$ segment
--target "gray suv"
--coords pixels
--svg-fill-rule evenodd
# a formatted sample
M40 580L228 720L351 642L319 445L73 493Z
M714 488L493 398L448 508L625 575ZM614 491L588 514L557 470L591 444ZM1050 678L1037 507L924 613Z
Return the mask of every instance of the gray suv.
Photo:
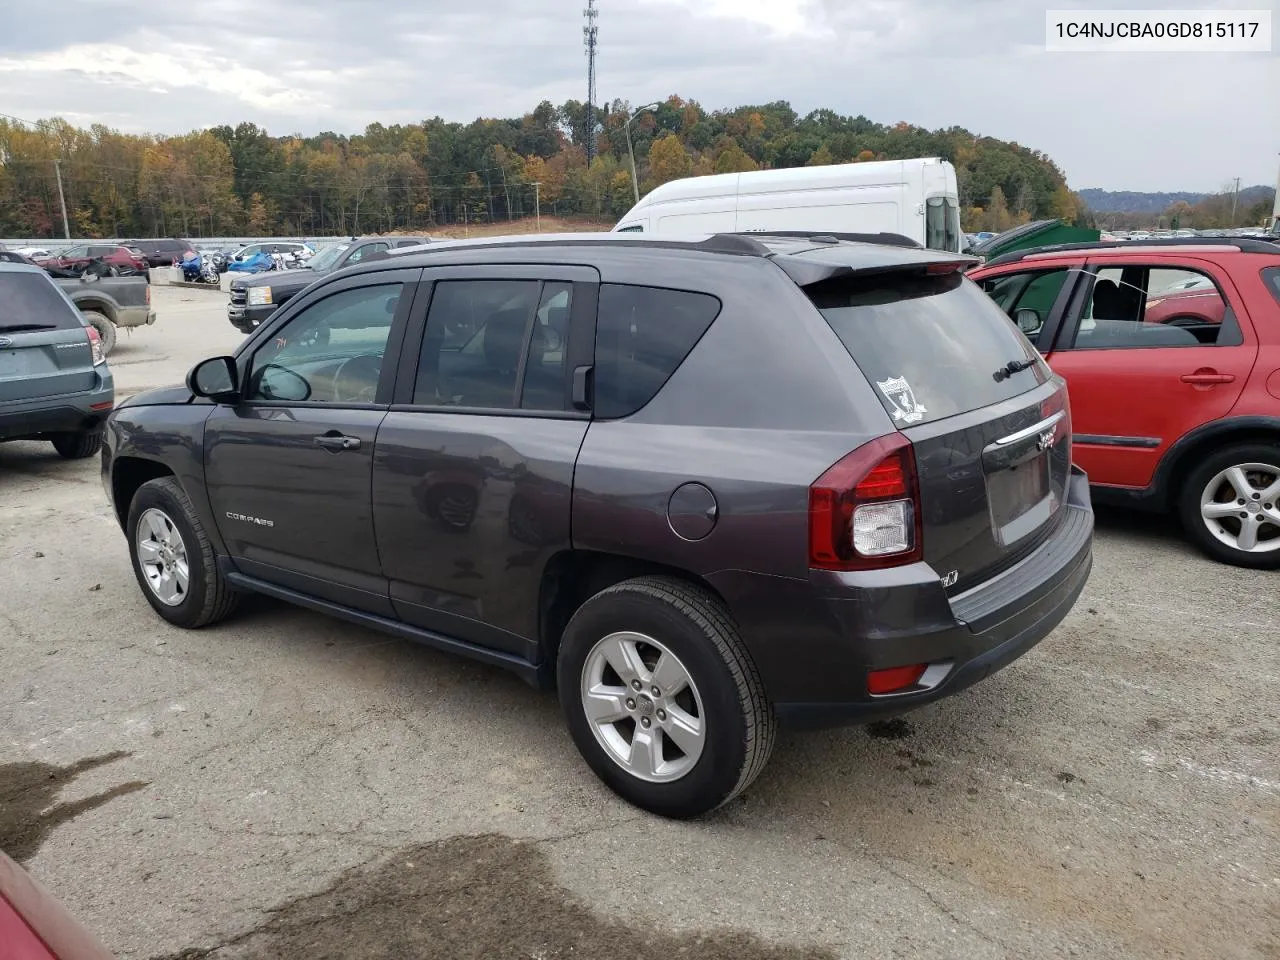
M101 467L145 598L168 622L193 629L227 617L242 593L261 593L513 670L532 684L557 688L573 739L593 771L627 800L664 816L689 817L714 809L742 791L765 766L778 725L823 726L888 717L962 690L1028 651L1067 615L1090 574L1093 519L1085 476L1071 465L1070 415L1064 384L1002 313L961 271L974 261L891 237L723 235L686 239L594 233L449 242L389 255L318 280L247 338L235 355L201 361L181 386L132 397L109 418Z
M101 446L101 425L114 403L113 380L97 330L86 322L67 296L41 268L25 264L0 261L0 440L49 440L62 457L75 459L95 455Z

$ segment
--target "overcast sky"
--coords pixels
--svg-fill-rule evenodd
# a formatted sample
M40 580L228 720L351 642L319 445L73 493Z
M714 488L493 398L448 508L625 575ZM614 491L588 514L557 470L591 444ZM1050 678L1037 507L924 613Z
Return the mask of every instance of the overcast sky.
M887 123L904 120L930 128L957 125L1043 150L1059 163L1074 188L1214 191L1238 175L1244 185L1275 182L1280 160L1280 55L1272 54L1066 54L1045 52L1045 8L1165 8L1177 0L1052 0L1044 5L1021 0L599 0L598 96L602 101L621 97L636 105L676 93L712 109L787 99L801 114L821 106ZM465 123L479 116L519 116L541 100L585 99L586 65L582 44L582 0L213 0L197 3L141 4L134 0L59 0L53 4L0 0L0 112L30 119L60 115L79 125L98 121L129 132L183 132L199 127L251 119L274 133L359 132L368 122L412 122L436 115ZM1280 26L1280 0L1197 1L1196 8L1270 9Z

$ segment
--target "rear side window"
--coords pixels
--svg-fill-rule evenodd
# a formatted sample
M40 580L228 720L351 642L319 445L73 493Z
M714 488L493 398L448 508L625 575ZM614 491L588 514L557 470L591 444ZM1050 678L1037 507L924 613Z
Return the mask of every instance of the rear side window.
M597 417L608 419L628 416L646 405L668 380L713 322L722 307L719 299L711 295L660 288L605 283L600 286L596 342L594 412Z
M1270 291L1279 304L1280 302L1280 267L1271 267L1263 270L1262 275Z
M996 304L973 283L959 275L925 277L886 273L880 275L837 279L810 286L805 290L872 386L885 409L899 427L939 420L1016 397L1046 381L1050 374L1027 339L1012 326ZM1007 366L1033 361L1028 368L1009 374Z
M82 327L79 314L51 279L43 273L24 272L0 272L0 333L30 325L56 329L76 329Z

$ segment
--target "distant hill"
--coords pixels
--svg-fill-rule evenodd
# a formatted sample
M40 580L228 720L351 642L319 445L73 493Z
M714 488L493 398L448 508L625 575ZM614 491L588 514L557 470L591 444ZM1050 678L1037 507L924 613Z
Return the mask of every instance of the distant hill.
M1182 201L1193 206L1217 194L1188 192L1156 192L1110 191L1094 188L1077 191L1091 211L1102 213L1140 213L1159 214L1167 210L1172 204ZM1262 184L1240 189L1239 204L1243 210L1264 200L1270 202L1274 196L1274 188Z

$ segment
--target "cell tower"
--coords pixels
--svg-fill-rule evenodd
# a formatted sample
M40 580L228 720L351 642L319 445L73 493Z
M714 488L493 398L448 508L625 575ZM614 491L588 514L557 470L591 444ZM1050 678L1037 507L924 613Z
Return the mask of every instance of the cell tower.
M587 5L583 12L586 22L583 31L585 48L588 59L588 88L586 106L586 125L587 129L586 158L589 166L595 154L596 140L594 107L596 96L595 63L598 33L597 20L598 12L595 6L595 0L587 0Z

